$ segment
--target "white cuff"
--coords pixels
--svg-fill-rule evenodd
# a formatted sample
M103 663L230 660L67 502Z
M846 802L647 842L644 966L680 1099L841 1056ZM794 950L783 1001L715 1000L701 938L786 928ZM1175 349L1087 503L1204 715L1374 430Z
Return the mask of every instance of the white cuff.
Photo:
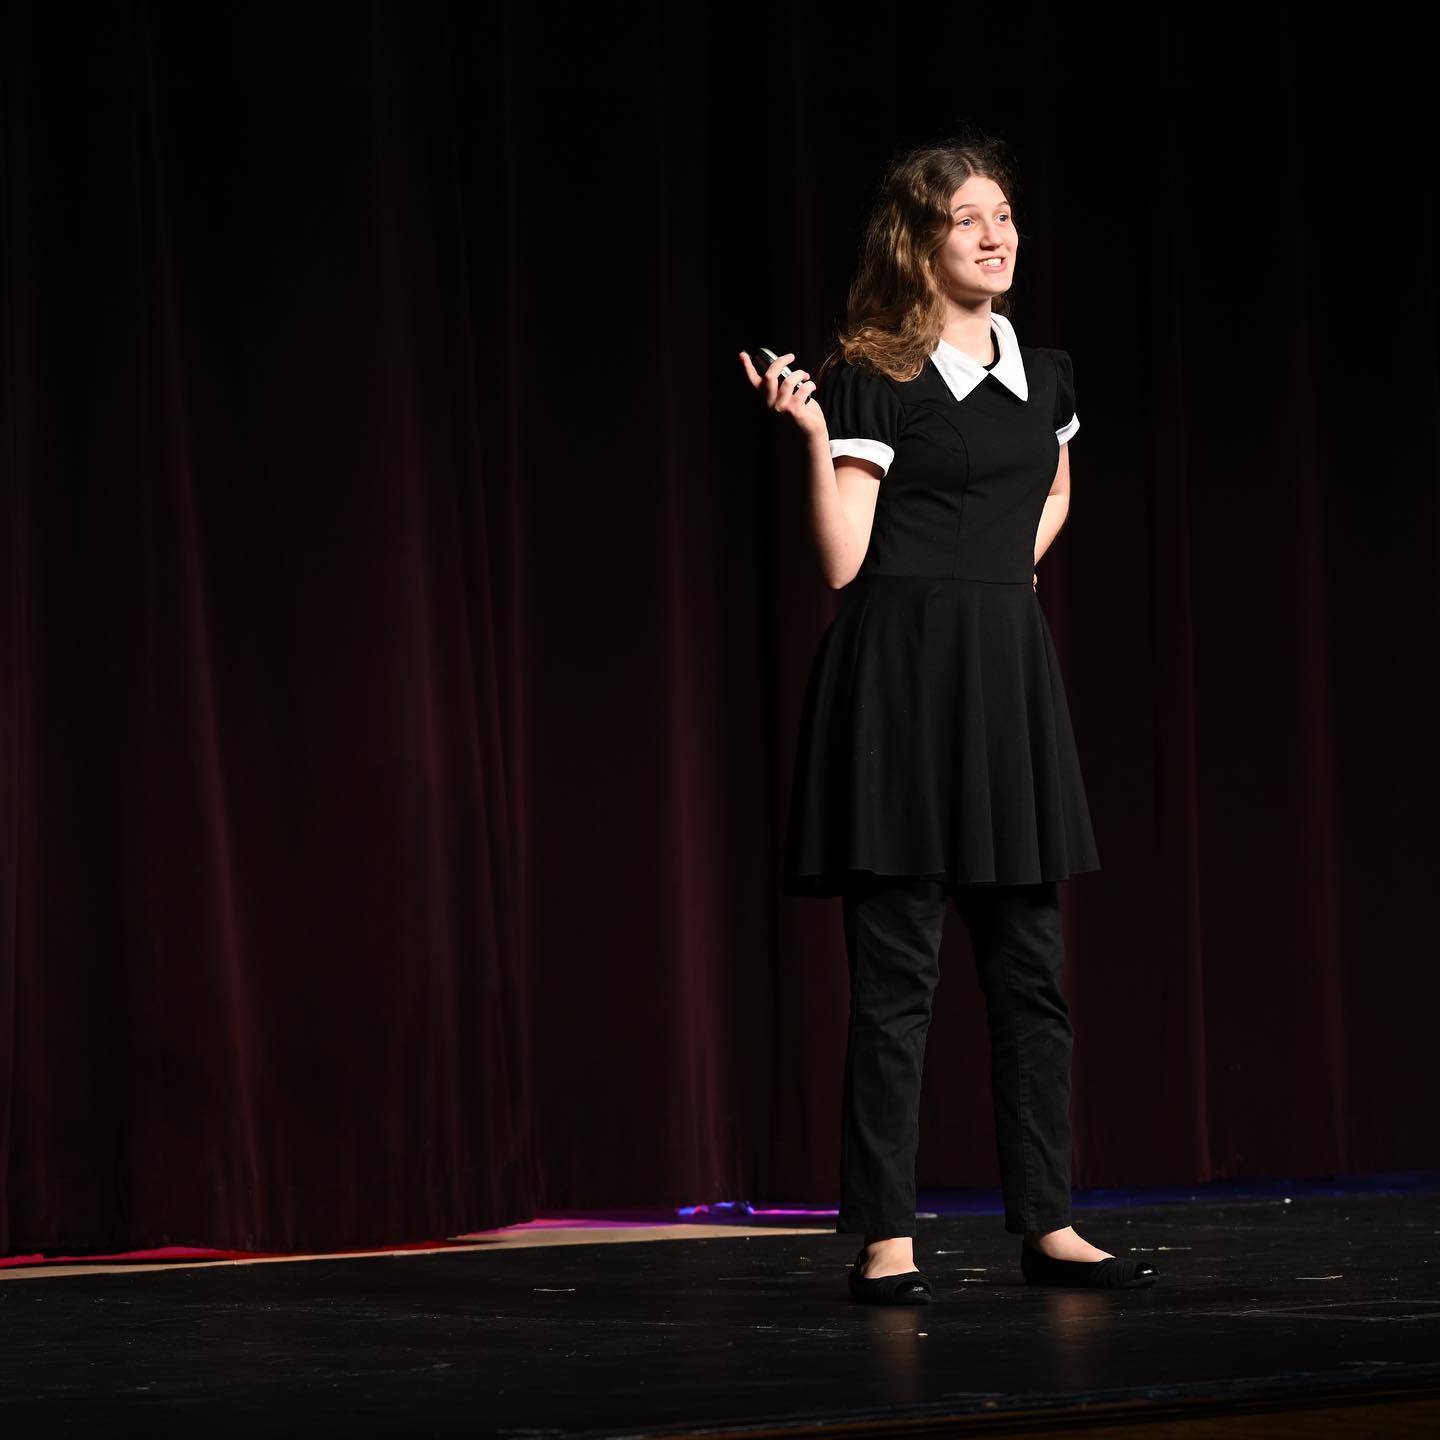
M829 443L832 461L841 455L848 455L868 460L880 465L882 473L887 473L894 459L894 449L883 442L866 438L852 438L840 440L831 439Z
M1079 429L1078 415L1072 415L1072 419L1063 427L1056 431L1057 441L1061 444L1067 443L1070 439Z

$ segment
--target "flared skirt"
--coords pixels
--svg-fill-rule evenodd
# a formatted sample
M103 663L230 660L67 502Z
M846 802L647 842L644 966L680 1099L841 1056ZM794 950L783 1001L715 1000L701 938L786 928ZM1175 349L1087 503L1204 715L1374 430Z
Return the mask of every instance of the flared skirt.
M1048 622L1031 584L882 574L855 581L820 642L804 694L790 796L781 883L783 893L801 896L839 895L850 872L945 878L949 883L1028 884L1101 868L1059 664Z

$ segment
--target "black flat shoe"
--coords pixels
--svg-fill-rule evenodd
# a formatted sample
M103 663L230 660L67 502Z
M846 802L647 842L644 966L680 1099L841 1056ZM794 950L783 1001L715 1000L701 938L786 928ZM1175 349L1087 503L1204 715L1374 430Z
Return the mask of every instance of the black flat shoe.
M875 1278L864 1278L861 1273L865 1252L863 1245L848 1275L849 1292L856 1301L886 1304L922 1304L932 1302L932 1291L929 1281L917 1270Z
M1035 1249L1022 1240L1021 1253L1021 1270L1026 1284L1115 1289L1144 1288L1153 1285L1159 1276L1153 1265L1127 1257L1108 1256L1097 1261L1070 1261L1053 1258Z

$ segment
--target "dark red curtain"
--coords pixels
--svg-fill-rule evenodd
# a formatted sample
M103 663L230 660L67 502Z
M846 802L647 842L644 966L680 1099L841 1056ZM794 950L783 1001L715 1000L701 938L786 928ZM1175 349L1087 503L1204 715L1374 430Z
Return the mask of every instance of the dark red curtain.
M875 13L863 33L807 12L547 11L511 4L14 4L0 12L0 415L4 469L0 683L0 1252L176 1243L271 1248L380 1244L516 1223L545 1208L749 1199L834 1203L847 992L838 902L782 898L775 887L800 694L834 603L809 554L795 454L743 383L735 352L763 342L816 366L842 309L866 200L890 151L973 119L1007 135L1022 159L1024 235L1013 316L1022 339L1071 351L1079 398L1070 519L1039 568L1039 593L1059 643L1104 869L1063 885L1075 1025L1075 1180L1079 1186L1416 1167L1438 1162L1432 891L1437 855L1437 240L1419 48L1359 49L1352 35L1236 39L1227 17L1112 35L1060 17ZM963 928L952 918L927 1060L920 1184L995 1185L984 1018Z

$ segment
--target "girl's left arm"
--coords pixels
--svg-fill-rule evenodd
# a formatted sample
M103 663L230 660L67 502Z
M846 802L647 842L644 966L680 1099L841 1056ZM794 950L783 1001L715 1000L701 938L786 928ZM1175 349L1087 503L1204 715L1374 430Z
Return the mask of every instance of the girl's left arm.
M1043 555L1064 523L1068 515L1070 484L1068 442L1060 444L1057 471L1050 490L1046 498L1035 541L1035 563Z

